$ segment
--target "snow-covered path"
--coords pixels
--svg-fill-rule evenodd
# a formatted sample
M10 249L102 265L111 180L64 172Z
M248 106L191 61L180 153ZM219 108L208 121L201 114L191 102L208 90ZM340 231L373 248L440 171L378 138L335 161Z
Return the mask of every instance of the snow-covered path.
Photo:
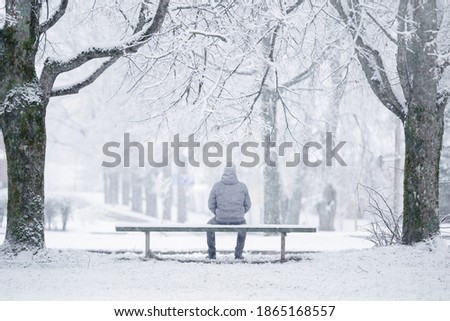
M32 259L27 253L15 258L0 257L0 300L89 300L93 299L108 300L380 300L450 300L450 250L443 240L437 239L434 244L420 244L413 247L399 246L354 250L301 254L301 261L293 261L282 264L278 263L251 264L247 263L230 264L233 260L226 257L221 258L220 263L183 263L175 260L163 261L143 261L136 254L100 254L77 250L50 250Z

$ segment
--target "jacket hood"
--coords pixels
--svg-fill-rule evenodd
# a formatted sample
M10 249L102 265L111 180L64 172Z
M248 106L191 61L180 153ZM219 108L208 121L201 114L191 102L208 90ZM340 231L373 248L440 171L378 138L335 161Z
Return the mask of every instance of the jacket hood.
M236 169L234 165L230 166L232 167L225 167L223 173L221 181L225 184L228 185L232 185L237 183L238 181L236 173Z

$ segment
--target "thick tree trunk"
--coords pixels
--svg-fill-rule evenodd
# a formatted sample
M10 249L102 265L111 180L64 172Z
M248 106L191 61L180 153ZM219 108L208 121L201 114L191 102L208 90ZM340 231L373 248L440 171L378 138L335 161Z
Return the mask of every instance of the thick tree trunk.
M436 107L427 109L416 107L409 111L405 126L405 140L404 203L403 232L403 243L407 244L411 244L436 235L439 231L439 165L444 124L442 111L436 111Z
M35 56L38 49L39 31L39 25L41 1L7 1L4 8L7 17L11 17L0 30L0 121L4 137L7 160L8 187L7 226L4 248L10 251L37 250L45 247L44 236L44 170L46 139L45 124L45 114L48 101L38 83L35 67Z
M437 100L438 96L438 79L436 70L437 36L437 11L436 1L425 2L414 0L412 4L413 8L412 16L417 27L411 41L411 48L415 54L413 60L409 61L408 67L413 77L411 91L406 93L410 96L410 103L404 124L405 129L404 206L403 229L402 241L406 244L412 244L433 236L439 233L439 166L444 125L444 114L445 106L440 104Z
M439 10L436 0L425 1L421 0L400 1L398 9L397 20L398 25L396 65L398 73L398 80L402 89L404 101L396 95L389 81L395 78L388 75L380 53L365 42L363 35L360 31L364 29L359 2L355 2L351 12L346 13L341 1L331 0L332 4L348 27L358 48L356 53L364 73L373 91L385 106L404 122L405 144L403 231L402 240L406 245L418 242L435 235L439 232L439 167L443 130L443 117L448 94L444 92L438 92L438 87L443 71L442 65L438 60L439 25L437 17Z
M45 247L44 236L44 171L46 142L45 121L45 106L39 86L35 82L12 88L3 105L3 111L1 122L6 151L7 161L8 184L7 227L5 241L5 247L15 252L25 250L37 250Z
M155 15L151 18L152 23L147 23L145 5L141 10L139 24L135 31L140 32L140 36L134 38L125 49L121 46L106 48L92 48L63 63L53 59L46 60L40 79L37 79L35 61L42 34L58 22L65 13L68 1L61 1L59 8L40 26L41 7L44 1L38 0L5 0L2 8L7 18L0 30L0 122L4 137L8 166L8 202L7 227L4 248L16 251L38 249L45 247L44 236L44 170L46 139L45 124L45 113L53 88L54 81L59 74L75 69L95 58L111 58L83 81L75 84L66 90L59 91L57 95L72 94L92 83L123 54L135 51L150 39L153 34L159 31L167 11L169 0L160 0Z
M266 62L269 61L273 64L275 61L275 45L279 26L276 26L273 30L261 39L262 53L267 60L262 60L262 71L263 79L261 85L261 113L264 121L263 138L264 142L277 142L277 102L278 98L276 88L277 81L276 76L276 69L271 65ZM265 164L263 169L264 183L264 203L263 220L265 224L280 224L281 218L281 203L282 197L280 183L280 174L278 168L278 155L274 147L267 149L266 147L264 158L273 162L276 166ZM269 11L268 5L265 2L262 7L262 11ZM271 28L270 23L267 24L268 29Z

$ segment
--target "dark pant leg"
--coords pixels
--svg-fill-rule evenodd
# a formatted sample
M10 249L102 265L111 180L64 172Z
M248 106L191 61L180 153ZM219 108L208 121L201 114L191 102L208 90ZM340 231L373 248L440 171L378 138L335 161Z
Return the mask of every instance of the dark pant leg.
M216 249L215 232L207 232L207 237L208 253L209 257L215 257L216 255ZM217 224L217 223L214 218L207 222L207 224Z
M237 257L241 257L242 255L245 244L245 243L247 232L243 231L237 233L237 239L235 251L235 256ZM245 219L243 222L238 223L238 225L246 224L246 223Z
M246 236L247 232L243 231L242 232L238 232L237 237L237 241L235 251L235 256L239 257L242 256L243 251L245 244Z

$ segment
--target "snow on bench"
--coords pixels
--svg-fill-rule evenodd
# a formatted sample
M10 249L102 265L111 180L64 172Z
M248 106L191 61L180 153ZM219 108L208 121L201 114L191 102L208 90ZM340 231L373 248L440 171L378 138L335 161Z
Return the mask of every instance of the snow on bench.
M150 250L150 232L231 232L236 232L243 231L250 232L273 233L280 233L281 237L281 253L280 260L285 262L285 256L286 252L285 247L286 242L285 239L287 233L315 233L317 228L305 227L299 227L295 225L247 225L210 225L206 224L200 225L178 224L162 224L158 225L140 224L133 225L116 225L116 232L145 232L145 258L149 258L153 256Z

